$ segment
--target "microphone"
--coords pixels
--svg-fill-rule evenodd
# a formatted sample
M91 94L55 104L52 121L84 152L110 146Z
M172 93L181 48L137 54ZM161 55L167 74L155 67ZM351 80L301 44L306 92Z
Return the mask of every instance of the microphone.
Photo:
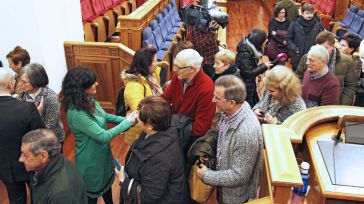
M276 59L275 59L270 63L273 64L273 67L279 64L283 63L287 61L288 57L286 53L279 53L276 57Z
M337 143L341 143L343 140L341 136L343 128L344 128L344 126L340 128L336 136L335 135L331 137L333 138L331 139L335 142L335 146Z

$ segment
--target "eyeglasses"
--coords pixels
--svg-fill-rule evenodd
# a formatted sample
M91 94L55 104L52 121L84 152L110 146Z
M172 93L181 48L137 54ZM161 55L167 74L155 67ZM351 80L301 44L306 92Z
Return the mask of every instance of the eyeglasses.
M23 84L27 84L31 82L21 79L19 79L19 83Z
M214 94L214 98L213 96L212 102L216 102L215 103L224 101L228 101L228 99L223 99L215 95Z
M174 64L173 66L173 70L177 71L180 70L188 68L189 68L193 67L190 65L182 67L179 66Z

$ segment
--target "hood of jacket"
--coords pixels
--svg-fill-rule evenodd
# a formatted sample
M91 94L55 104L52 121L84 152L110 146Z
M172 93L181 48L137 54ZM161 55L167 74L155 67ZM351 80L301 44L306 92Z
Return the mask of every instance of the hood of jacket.
M125 84L130 81L133 81L141 83L147 83L147 79L143 76L140 74L134 74L128 73L124 71L122 71L120 77L121 75L121 79L124 84Z
M146 135L144 132L138 139L138 140L132 150L133 154L138 157L141 162L143 162L154 156L156 154L168 148L174 143L179 141L177 129L175 127L171 127L165 131L161 131L156 133L153 135L149 136L145 139Z

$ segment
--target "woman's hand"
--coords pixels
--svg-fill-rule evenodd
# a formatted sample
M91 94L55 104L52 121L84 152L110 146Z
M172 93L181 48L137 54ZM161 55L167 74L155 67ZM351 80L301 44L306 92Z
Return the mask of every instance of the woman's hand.
M274 117L267 113L268 114L266 114L264 119L267 124L277 124L278 123L278 119L275 117Z
M270 62L266 62L264 63L267 68L269 69L274 65Z
M264 120L264 112L260 109L256 109L255 108L254 113L257 117L260 123L261 121L261 124Z
M131 122L132 124L136 124L138 116L138 111L136 110L132 112L127 116L125 118Z
M114 171L116 176L117 175L119 177L119 181L122 183L123 182L125 178L124 167L122 166L120 170L120 172L115 166Z

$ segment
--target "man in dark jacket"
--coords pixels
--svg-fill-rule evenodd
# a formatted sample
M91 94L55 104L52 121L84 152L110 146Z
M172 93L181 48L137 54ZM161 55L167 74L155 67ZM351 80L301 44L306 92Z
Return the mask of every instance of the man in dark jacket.
M340 92L339 105L352 105L353 102L357 84L356 67L354 62L351 57L341 53L338 49L335 48L335 37L332 33L327 31L323 31L317 36L316 41L317 44L322 45L328 50L330 57L329 61L327 62L328 68L334 74L338 80L340 84ZM296 72L300 79L303 79L304 74L307 69L307 65L306 63L307 59L307 55L304 55L301 60L297 68Z
M32 203L53 204L61 204L65 203L70 204L82 204L87 203L86 187L78 170L72 163L61 154L60 155L61 146L54 132L48 129L39 129L28 132L22 139L21 154L19 161L23 163L27 171L33 172L31 177L30 188Z
M314 9L313 5L309 4L304 4L302 7L302 15L298 17L296 21L292 22L288 30L288 34L287 34L289 54L291 58L291 62L293 70L296 70L302 56L308 52L311 46L314 46L316 37L321 31L325 30L322 24L314 15Z
M10 94L14 89L15 82L14 77L15 73L9 68L0 68L0 75L0 133L0 180L2 180L7 189L9 200L11 204L26 204L27 201L26 196L26 190L25 181L29 180L28 174L25 170L23 165L18 161L20 153L21 140L24 134L34 129L45 127L36 107L33 103L18 100L12 97Z

